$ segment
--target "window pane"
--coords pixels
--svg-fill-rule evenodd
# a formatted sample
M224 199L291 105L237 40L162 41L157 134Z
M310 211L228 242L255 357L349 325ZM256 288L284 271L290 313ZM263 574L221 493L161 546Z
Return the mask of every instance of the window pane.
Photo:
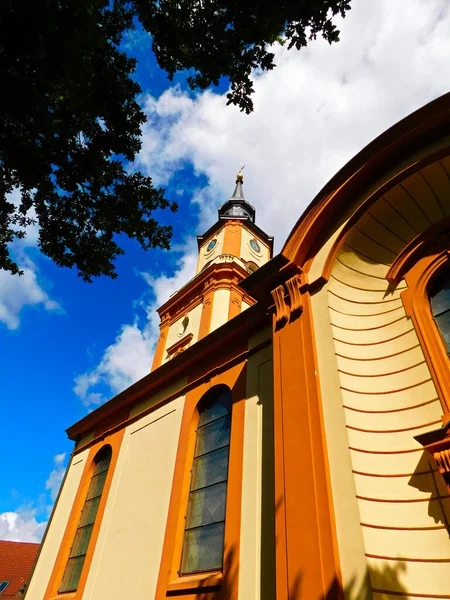
M218 569L222 568L224 529L224 523L218 523L197 529L185 531L185 536L181 572L185 574L190 573Z
M89 499L98 496L102 493L107 475L107 471L105 471L98 475L93 475L88 492L87 499Z
M78 528L75 537L73 546L71 551L70 556L73 557L86 554L90 539L92 533L93 525L87 525L86 527Z
M435 316L450 308L450 274L446 273L444 277L439 279L433 287L433 291L431 295L431 301L432 311Z
M94 523L100 501L100 496L95 498L87 501L84 506L83 511L80 522L80 526L82 526Z
M81 557L71 558L68 561L62 582L59 591L61 592L68 591L72 591L77 589L83 566L85 558L85 556L79 556Z
M100 450L96 457L96 466L94 470L94 475L102 472L108 469L111 459L112 452L110 446L107 446Z
M97 453L94 459L95 465L93 475L91 479L79 523L73 542L70 554L59 590L61 592L74 591L77 589L81 573L91 537L94 521L95 521L109 466L111 460L112 450L110 446L106 445Z
M215 422L200 428L197 433L197 439L196 456L206 453L226 445L229 443L230 435L231 415L230 415Z
M226 501L227 483L224 482L202 490L191 492L189 496L189 500L188 511L186 519L186 527L191 528L221 521L225 519L225 511Z
M446 312L435 318L447 348L447 352L450 352L450 310Z
M193 472L191 487L192 490L211 485L226 480L228 473L228 462L229 446L226 447L198 458L194 459Z
M231 394L229 390L223 390L218 397L216 396L213 404L205 407L201 412L199 420L199 427L206 424L230 413L231 413Z

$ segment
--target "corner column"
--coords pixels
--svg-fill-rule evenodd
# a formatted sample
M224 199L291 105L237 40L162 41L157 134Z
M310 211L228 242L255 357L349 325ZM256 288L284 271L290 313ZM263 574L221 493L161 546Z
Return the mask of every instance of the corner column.
M340 574L327 455L317 371L317 367L309 293L300 293L301 280L298 274L272 290L275 307L273 323L274 381L275 504L277 600L340 600L344 598L340 580Z
M163 359L166 342L170 321L169 315L166 315L160 325L160 332L156 346L152 367L151 371L153 371L161 365Z

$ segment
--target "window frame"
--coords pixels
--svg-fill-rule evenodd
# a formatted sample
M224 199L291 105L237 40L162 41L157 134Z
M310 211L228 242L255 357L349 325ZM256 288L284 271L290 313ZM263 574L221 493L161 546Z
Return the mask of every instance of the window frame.
M217 524L219 521L194 527L188 527L189 509L192 494L198 491L225 483L226 483L225 494L225 511L224 518L220 522L224 524L224 534L226 523L226 503L228 491L229 467L229 463L231 440L232 414L232 397L231 390L225 386L215 386L203 396L196 408L197 412L197 424L195 432L196 436L194 448L194 455L192 461L190 483L186 506L185 523L178 575L182 577L204 573L218 571L219 567L200 569L192 571L187 571L183 570L183 565L187 540L187 532L200 527ZM227 457L227 474L226 479L206 486L192 489L194 481L195 466L196 461L214 453L219 452L225 448L228 448ZM215 423L229 418L230 423L228 440L226 444L205 452L198 453L199 433L201 430L211 426ZM221 390L228 392L230 401L229 412L204 424L200 423L202 412L207 408L213 406L220 397ZM222 553L222 564L219 570L223 569L224 550L223 546ZM205 406L200 407L201 403Z
M94 529L103 495L105 491L106 482L111 465L112 459L112 447L108 444L104 444L98 451L91 462L90 477L88 488L85 496L83 505L75 533L73 537L63 574L58 589L58 594L75 593L78 589L90 547ZM70 560L84 556L76 587L62 587L70 567ZM87 542L86 551L82 554L72 556L72 550L77 539L77 535L80 530L91 526L91 531ZM99 498L93 521L89 523L82 524L85 511L88 502L91 502L97 498ZM95 496L89 496L93 483L95 477L98 477L106 472L106 474L100 493ZM109 453L109 461L107 467L97 473L97 467L103 457L100 455Z
M82 598L88 577L98 538L120 450L125 431L124 427L112 433L103 435L99 441L89 444L87 449L85 445L79 452L75 451L68 466L68 477L70 477L72 468L80 461L84 462L83 471L81 475L63 535L61 543L44 596L42 600L61 600L65 599L78 600ZM76 592L58 592L80 518L93 472L95 468L94 458L105 445L110 445L112 449L111 459L102 495L94 525L85 561ZM63 486L62 495L66 491ZM58 512L58 504L54 510Z
M434 319L430 299L430 293L436 281L443 275L446 270L450 270L450 251L446 249L441 251L433 249L423 252L423 248L417 248L422 251L414 263L402 276L406 281L408 288L401 293L402 300L407 314L412 320L434 382L444 413L442 418L444 425L450 418L450 377L449 358L446 347L439 329ZM399 273L401 273L401 265L395 265ZM411 252L409 254L407 263L411 263Z
M246 365L245 360L217 375L212 379L199 384L186 395L180 432L162 555L155 598L166 597L168 592L171 596L184 595L190 591L194 594L205 588L205 600L225 590L233 597L230 590L238 583L239 563L239 546L241 518L243 451L246 381ZM222 569L183 575L179 574L184 536L184 524L190 488L192 462L194 457L197 425L199 416L197 406L208 391L219 385L226 385L231 391L231 426L225 520L223 563Z

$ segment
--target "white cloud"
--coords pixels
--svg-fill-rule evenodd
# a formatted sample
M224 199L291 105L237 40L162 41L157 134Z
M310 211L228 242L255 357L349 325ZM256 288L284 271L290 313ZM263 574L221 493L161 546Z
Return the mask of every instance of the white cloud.
M0 514L0 539L8 541L35 542L40 542L42 538L47 522L37 522L35 515L35 510L20 510L13 512L5 512Z
M37 268L35 264L24 255L19 265L23 272L22 276L13 275L6 271L0 269L0 322L4 323L9 330L18 329L20 322L20 313L25 306L36 306L41 305L48 311L52 311L61 310L60 305L55 301L51 299L38 282Z
M137 164L149 172L160 183L167 183L180 164L190 160L196 172L207 176L209 184L201 193L202 202L198 204L204 226L213 223L216 206L227 198L232 190L234 176L241 164L246 163L245 195L256 206L258 224L276 237L277 249L282 246L291 228L304 209L330 177L364 146L384 130L411 112L450 89L450 76L447 66L450 49L450 30L449 5L446 0L409 0L407 8L400 2L383 1L355 3L345 19L340 21L341 41L331 46L322 40L318 40L299 52L279 47L275 49L277 66L275 70L258 77L255 82L255 112L250 115L241 114L237 108L225 105L225 96L206 92L192 99L173 87L157 99L147 96L145 105L149 121L143 137L143 148Z
M146 324L140 329L137 318L134 323L123 325L113 344L106 348L100 362L95 369L82 374L76 377L74 391L81 399L85 406L90 407L100 404L107 399L100 391L90 391L100 384L106 384L114 395L118 393L150 372L154 349L158 335L159 318L155 309L168 299L171 294L182 286L195 273L196 255L194 249L190 248L183 253L176 272L172 277L162 276L156 278L148 273L141 273L152 290L152 302L140 304L146 313Z
M67 453L62 453L60 454L56 454L53 459L54 461L54 468L51 472L46 482L45 486L46 490L50 493L50 497L53 502L55 501L58 493L65 471L64 461Z
M48 311L62 310L60 305L49 297L38 280L38 267L29 257L26 253L26 248L38 247L39 228L36 222L24 227L25 237L14 241L10 246L10 251L23 273L20 277L4 270L0 270L0 322L4 323L8 329L13 330L18 328L20 324L20 313L25 306L42 306ZM18 208L20 202L20 191L16 189L7 198ZM31 208L26 215L31 218L35 218L36 214L34 208Z
M37 513L43 511L48 514L50 513L54 502L58 493L65 471L65 467L64 462L66 457L66 453L57 454L53 457L54 467L49 476L46 482L45 487L50 497L50 503L48 502L49 498L43 493L39 499L39 511L36 504L20 506L17 510L0 513L0 540L30 542L40 542L44 533L48 521L37 520Z
M167 184L178 169L190 163L196 174L207 176L208 185L195 191L192 199L199 211L200 230L205 230L215 221L217 207L230 196L238 168L245 162L245 195L256 207L258 225L275 237L276 249L280 249L296 220L323 185L355 154L381 132L414 110L448 90L450 82L448 59L450 52L450 10L447 0L410 0L407 4L385 0L374 2L356 2L346 18L340 21L341 41L330 46L320 39L299 52L280 47L275 49L277 68L255 79L255 112L249 116L226 104L226 97L206 91L192 99L175 86L157 98L146 96L144 105L149 119L143 133L143 147L135 165L152 176L156 184ZM87 405L104 401L100 393L90 390L101 381L107 383L114 394L149 371L153 345L157 335L158 317L154 310L193 275L196 255L192 239L188 241L174 277L145 275L154 292L154 298L146 307L148 319L142 328L138 322L123 326L114 343L107 348L97 369L77 377L75 390Z

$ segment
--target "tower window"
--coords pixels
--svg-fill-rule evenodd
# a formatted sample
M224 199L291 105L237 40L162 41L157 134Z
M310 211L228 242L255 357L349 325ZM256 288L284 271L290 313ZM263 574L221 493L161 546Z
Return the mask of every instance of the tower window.
M450 271L447 271L444 275L439 278L433 286L430 297L431 306L433 317L443 339L448 354L450 354Z
M94 459L95 466L93 472L78 526L70 552L60 587L58 592L67 592L76 590L78 586L97 514L109 467L111 461L112 451L110 446L106 445L97 453Z
M0 593L1 593L6 589L10 582L9 580L4 580L0 582Z
M223 563L224 535L227 489L232 400L229 388L222 386L212 389L199 403L199 416L188 503L183 544L180 573L185 574L221 569Z

